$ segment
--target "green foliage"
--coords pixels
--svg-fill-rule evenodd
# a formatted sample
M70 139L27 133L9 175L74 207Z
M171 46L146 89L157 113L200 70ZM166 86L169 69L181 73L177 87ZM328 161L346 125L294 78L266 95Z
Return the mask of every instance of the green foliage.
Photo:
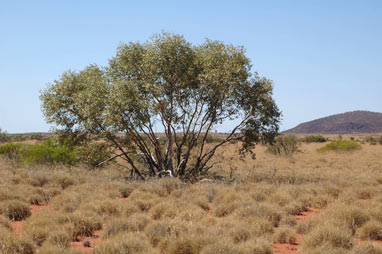
M381 146L382 144L382 137L381 135L378 139L378 142Z
M325 137L318 135L319 136L315 136L311 135L313 136L307 136L301 139L302 142L311 143L320 143L327 142L327 139Z
M282 155L291 156L298 151L299 141L298 143L298 138L294 135L287 135L285 136L278 136L273 144L268 144L267 148L267 152L268 152L275 155Z
M245 56L245 49L217 41L206 40L202 45L193 45L185 40L183 36L165 33L154 36L145 43L136 42L121 45L105 69L92 64L79 72L68 71L62 74L60 79L49 85L41 94L43 112L48 122L61 127L66 131L92 134L106 138L114 149L118 150L137 176L144 178L133 156L126 150L134 150L145 159L145 175L156 176L168 169L172 175L191 178L206 173L211 166L210 161L218 147L225 143L238 140L242 141L242 152L252 152L255 145L263 141L272 141L277 134L279 126L280 112L272 97L273 86L272 81L260 76L255 72L251 72L252 65L249 58ZM232 128L232 132L219 143L217 139L206 136L216 127L226 120L235 120L238 124ZM166 139L160 140L154 130L159 126L165 130ZM121 139L113 133L125 133L125 139ZM210 141L214 146L203 146Z
M78 160L76 150L56 143L53 138L49 138L43 143L34 145L17 143L10 143L0 146L0 153L13 160L25 165L38 164L61 164L74 165Z
M333 141L321 148L317 149L317 151L322 152L333 151L337 151L341 152L343 151L345 152L357 150L361 149L361 145L355 141L349 140L335 140L337 141Z
M211 135L207 135L206 139L206 143L219 143L225 140L223 139L225 138L218 137Z
M1 128L0 129L0 143L3 142L9 142L11 139L4 130L3 132Z
M8 143L1 146L0 147L0 154L5 156L10 159L18 159L19 157L19 153L20 151L25 145L18 143Z
M55 136L45 140L43 143L31 145L32 144L12 143L8 143L0 146L0 153L10 159L14 160L23 165L46 164L50 164L52 165L57 164L74 165L78 163L82 163L91 167L95 167L99 163L110 157L110 153L107 148L106 144L88 141L79 142L78 139L67 136L66 137L60 136Z
M101 162L111 157L111 153L108 151L108 147L107 145L103 143L92 142L88 142L78 147L78 153L80 161L90 167L95 167Z
M78 161L78 157L75 149L65 145L61 145L53 138L49 138L41 144L30 145L24 146L24 148L20 150L20 160L23 164L27 165L36 164L59 164L74 165Z

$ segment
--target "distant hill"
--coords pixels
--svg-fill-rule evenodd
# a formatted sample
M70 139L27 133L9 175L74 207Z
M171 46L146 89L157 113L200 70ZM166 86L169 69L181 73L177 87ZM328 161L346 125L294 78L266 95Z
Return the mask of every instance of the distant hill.
M314 133L327 134L341 134L364 133L382 133L382 113L373 112L367 111L355 111L351 112L346 113L333 115L300 124L294 128L284 131L284 133L299 133L310 134Z

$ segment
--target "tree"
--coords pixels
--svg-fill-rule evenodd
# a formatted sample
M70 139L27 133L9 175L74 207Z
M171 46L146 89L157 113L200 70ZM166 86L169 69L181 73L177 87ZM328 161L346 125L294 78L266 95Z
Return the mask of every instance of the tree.
M103 136L118 153L131 166L131 174L141 177L161 175L165 172L181 178L192 178L205 174L213 166L209 163L218 148L229 142L242 141L242 153L251 152L256 143L272 140L277 135L280 113L272 97L272 81L251 72L251 65L243 47L236 47L217 41L206 40L202 45L193 45L185 40L183 36L165 33L153 36L148 42L122 44L117 50L116 56L111 59L105 69L92 64L79 72L68 71L41 92L42 108L48 122L63 127L66 132L86 133ZM212 129L227 120L234 120L237 124L225 138L211 147L206 145L206 140ZM166 136L160 138L154 129L160 125ZM143 159L144 164L137 162L137 154ZM124 139L118 138L117 133L124 133Z

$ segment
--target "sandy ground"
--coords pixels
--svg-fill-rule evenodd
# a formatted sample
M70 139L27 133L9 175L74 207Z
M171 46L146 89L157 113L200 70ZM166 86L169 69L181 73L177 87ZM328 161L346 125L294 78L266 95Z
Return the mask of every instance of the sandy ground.
M274 249L274 254L295 254L300 253L299 250L303 237L303 235L301 234L297 234L296 236L296 240L295 244L285 244L275 243L273 247ZM312 216L316 216L319 214L320 210L321 209L311 208L307 210L309 211L302 212L302 214L296 216L297 222L300 223L304 222L307 219Z

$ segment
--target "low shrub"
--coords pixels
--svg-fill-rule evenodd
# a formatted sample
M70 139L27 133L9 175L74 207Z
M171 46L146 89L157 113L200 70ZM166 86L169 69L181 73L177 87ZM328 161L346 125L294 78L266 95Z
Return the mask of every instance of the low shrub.
M11 141L10 135L9 137L7 133L8 132L2 131L2 130L0 127L0 143L5 142L7 142Z
M361 149L361 145L355 141L349 140L335 140L337 141L333 141L321 148L317 149L317 151L322 152L332 151L343 152L353 151Z
M10 159L13 159L18 160L19 158L19 154L20 150L24 147L24 145L19 143L8 143L1 146L0 147L0 154L4 155L5 156Z
M311 135L313 136L307 136L301 139L300 140L300 141L308 143L320 143L327 142L327 139L325 137L318 135L319 136L315 136Z
M282 155L291 156L297 152L298 152L298 148L299 144L298 139L295 135L288 135L284 136L280 136L276 137L275 142L272 144L268 144L267 148L267 152L268 152L275 155Z
M370 144L371 145L376 145L378 141L379 140L375 137L371 136L367 136L365 139L365 142Z
M60 164L73 165L78 161L78 157L76 149L63 145L58 144L54 138L49 138L41 144L30 145L24 146L24 148L20 150L20 160L23 164L27 165L34 164Z

